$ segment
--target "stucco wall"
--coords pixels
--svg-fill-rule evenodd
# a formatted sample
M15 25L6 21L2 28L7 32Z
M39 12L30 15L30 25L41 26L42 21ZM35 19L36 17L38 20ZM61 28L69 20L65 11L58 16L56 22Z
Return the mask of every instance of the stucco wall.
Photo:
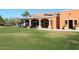
M77 20L79 26L79 10L70 10L72 11L68 11L60 12L60 28L62 29L64 25L64 20L71 20L69 19L73 20L71 19L76 20Z
M53 29L56 29L56 17L55 16L51 19L53 19L52 25Z

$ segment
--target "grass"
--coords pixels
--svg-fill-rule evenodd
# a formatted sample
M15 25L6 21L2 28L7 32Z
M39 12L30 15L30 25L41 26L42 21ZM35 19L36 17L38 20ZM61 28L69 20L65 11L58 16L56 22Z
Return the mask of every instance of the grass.
M79 48L79 33L75 32L64 32L50 31L41 30L31 29L22 28L8 27L0 27L0 50L78 50Z

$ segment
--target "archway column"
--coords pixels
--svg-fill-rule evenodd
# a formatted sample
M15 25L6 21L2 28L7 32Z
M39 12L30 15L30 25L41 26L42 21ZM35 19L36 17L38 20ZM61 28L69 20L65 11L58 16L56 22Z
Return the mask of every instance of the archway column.
M38 28L41 28L41 19L37 19L39 20L39 24Z
M31 19L29 19L29 27L31 27Z
M69 29L69 20L67 20L67 29Z
M49 20L49 23L48 28L51 29L51 19L47 19Z

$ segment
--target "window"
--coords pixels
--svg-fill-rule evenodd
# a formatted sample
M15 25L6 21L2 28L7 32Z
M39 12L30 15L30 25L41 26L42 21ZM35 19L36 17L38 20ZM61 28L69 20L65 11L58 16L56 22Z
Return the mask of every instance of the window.
M74 20L74 24L77 25L77 20Z
M67 20L65 20L65 25L67 25Z

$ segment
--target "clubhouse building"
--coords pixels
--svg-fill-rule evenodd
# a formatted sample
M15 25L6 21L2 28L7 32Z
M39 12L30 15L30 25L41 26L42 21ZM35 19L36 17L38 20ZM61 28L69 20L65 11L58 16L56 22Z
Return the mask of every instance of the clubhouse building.
M27 24L28 22L28 27L31 28L43 28L56 29L66 29L64 30L70 29L79 30L79 10L66 10L68 11L56 12L42 13L33 14L25 19L29 19L24 21L26 22Z

